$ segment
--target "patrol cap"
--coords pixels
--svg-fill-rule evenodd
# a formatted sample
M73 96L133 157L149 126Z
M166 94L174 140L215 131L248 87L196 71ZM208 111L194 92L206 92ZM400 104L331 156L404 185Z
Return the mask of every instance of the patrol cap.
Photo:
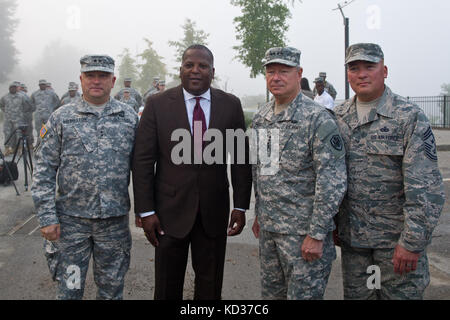
M22 87L22 86L21 82L17 81L12 82L18 87Z
M153 77L153 81L159 81L160 79L160 77Z
M262 61L264 67L269 64L276 63L282 64L293 67L299 67L300 63L301 51L295 48L291 47L276 47L268 49L266 53L264 58Z
M124 82L132 82L132 78L126 78L125 77Z
M110 73L114 73L114 69L115 65L114 59L107 55L86 55L80 59L81 69L81 73L93 71L98 71Z
M315 77L314 83L319 83L319 82L323 83L324 81L325 80L321 77L317 77L316 79Z
M47 82L46 85L50 87L52 86L52 83L51 82Z
M159 85L164 86L165 86L165 80L161 80L160 82L159 80Z
M122 91L125 93L130 93L130 89L126 88Z
M40 79L42 80L39 80L39 85L46 85L47 83L48 82L44 79Z
M72 83L72 84L69 85L68 90L69 91L77 91L78 89L77 85Z
M319 75L319 77L325 78L327 76L326 72L320 72Z
M15 81L11 83L10 82L9 88L13 87L17 87L17 83Z
M351 62L360 60L365 61L374 62L372 63L377 63L384 59L384 55L382 50L380 46L376 44L372 43L359 43L350 46L346 51L346 55L345 64L347 64Z

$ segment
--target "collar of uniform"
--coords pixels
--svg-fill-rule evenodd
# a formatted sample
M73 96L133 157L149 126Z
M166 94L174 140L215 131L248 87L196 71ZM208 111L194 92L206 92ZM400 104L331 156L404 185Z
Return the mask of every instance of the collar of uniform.
M390 118L394 118L393 100L392 93L392 92L389 87L386 86L383 94L377 106L377 113L382 116Z
M103 114L108 115L120 112L122 110L118 104L114 102L112 98L110 97L103 111ZM95 108L91 106L85 101L83 97L80 105L79 103L76 109L76 112L81 113L98 114L98 112Z
M268 103L263 108L260 113L262 117L269 121L287 121L292 120L297 110L296 106L302 103L303 99L303 94L300 92L297 96L288 106L284 111L277 115L274 114L275 101L274 99Z

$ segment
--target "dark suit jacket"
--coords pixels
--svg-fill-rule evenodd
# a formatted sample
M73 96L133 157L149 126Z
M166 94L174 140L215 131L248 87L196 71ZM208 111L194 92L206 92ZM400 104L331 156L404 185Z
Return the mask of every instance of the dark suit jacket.
M229 185L226 161L226 143L223 144L224 164L193 164L193 155L191 164L174 164L171 159L172 148L181 142L171 140L171 136L174 130L182 128L191 133L183 94L182 85L153 96L148 99L137 131L133 162L133 179L135 210L136 214L155 211L160 220L162 229L166 234L178 238L184 238L191 230L198 212L201 214L203 226L208 235L214 237L226 233L230 213ZM245 129L245 123L241 104L238 98L217 89L211 88L211 108L209 129L215 128L221 131L225 141L226 129ZM252 179L248 155L246 164L231 164L231 173L233 192L233 203L235 208L249 209ZM248 152L248 141L246 141L246 152Z

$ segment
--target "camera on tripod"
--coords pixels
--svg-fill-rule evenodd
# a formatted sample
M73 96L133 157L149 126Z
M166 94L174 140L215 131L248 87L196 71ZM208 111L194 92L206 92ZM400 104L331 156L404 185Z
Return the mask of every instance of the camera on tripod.
M15 131L20 130L23 135L27 135L28 125L26 124L18 124L16 129L17 130Z

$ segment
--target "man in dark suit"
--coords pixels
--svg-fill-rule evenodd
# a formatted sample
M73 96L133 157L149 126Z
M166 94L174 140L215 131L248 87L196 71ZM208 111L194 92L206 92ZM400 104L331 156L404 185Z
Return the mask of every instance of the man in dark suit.
M209 49L201 45L190 46L184 53L180 70L181 85L149 98L142 116L136 138L135 150L133 162L133 179L136 219L137 225L142 227L148 240L155 248L155 299L182 299L184 279L189 248L191 246L193 268L195 273L195 285L194 300L221 299L226 242L227 236L239 235L245 226L245 210L249 208L251 189L251 167L248 160L248 141L245 139L245 160L243 164L236 163L236 158L232 159L231 170L234 209L230 214L229 184L227 174L226 148L223 142L223 150L215 150L224 157L218 162L209 165L202 161L185 161L179 165L173 158L173 150L179 141L172 141L172 135L176 130L183 129L189 134L191 150L182 150L193 154L183 154L183 159L195 160L199 145L190 140L200 141L200 152L210 144L204 141L203 134L206 130L214 129L225 137L227 129L246 131L242 108L239 99L232 95L210 87L215 72L213 55ZM235 147L235 157L239 156L236 151L240 148Z

